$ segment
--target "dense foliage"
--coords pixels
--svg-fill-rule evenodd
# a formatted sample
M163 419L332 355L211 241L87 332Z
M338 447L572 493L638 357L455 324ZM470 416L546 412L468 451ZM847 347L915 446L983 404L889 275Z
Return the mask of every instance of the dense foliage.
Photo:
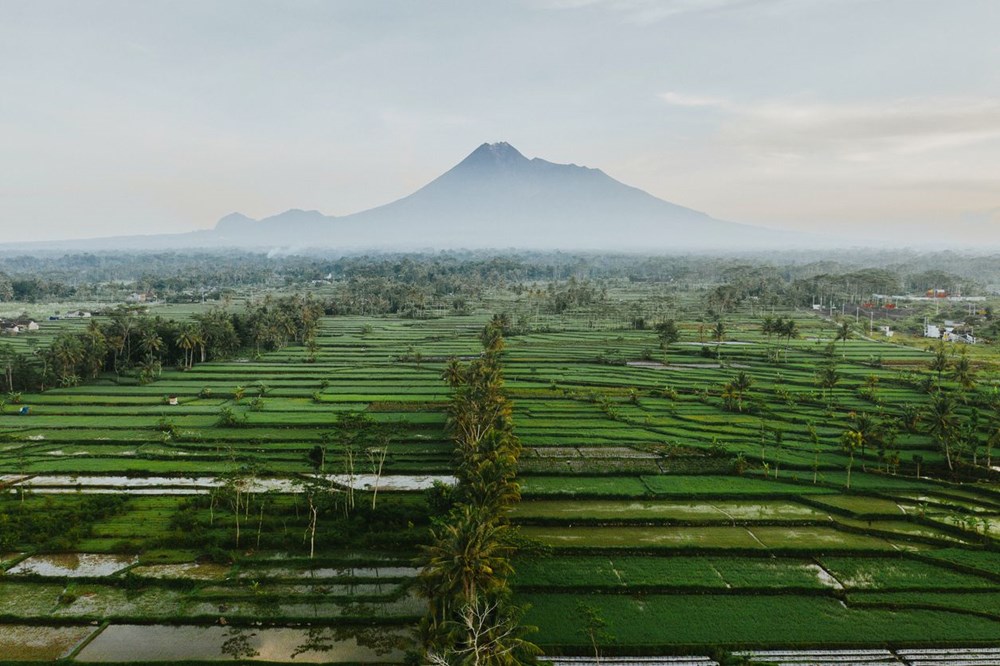
M422 558L421 589L430 604L423 626L428 653L432 663L498 666L524 663L533 659L536 649L522 637L526 630L519 624L523 610L512 603L508 584L515 547L508 512L521 497L516 478L521 445L512 427L512 406L503 389L501 355L504 346L503 331L509 324L503 316L495 316L482 332L483 355L465 366L453 359L444 376L454 391L448 426L455 443L457 485L452 494L453 506L438 522Z
M83 332L62 332L45 348L37 348L31 353L18 352L8 344L0 343L0 363L9 392L59 386L74 386L82 380L96 378L103 372L113 372L117 376L132 374L142 383L147 383L159 376L165 364L191 369L197 362L226 358L245 350L257 355L264 351L277 350L294 341L314 350L321 306L308 296L268 297L249 303L241 313L219 307L181 322L151 315L142 307L122 306L109 312L106 321L93 320Z

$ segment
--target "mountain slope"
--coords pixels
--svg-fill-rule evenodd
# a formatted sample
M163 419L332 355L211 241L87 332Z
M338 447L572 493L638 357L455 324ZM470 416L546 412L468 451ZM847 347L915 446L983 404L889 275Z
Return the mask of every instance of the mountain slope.
M363 250L481 249L485 248L666 251L756 249L819 244L818 239L717 220L701 212L673 204L615 180L600 170L527 158L506 142L481 145L453 168L410 195L380 207L336 218L318 212L293 209L258 221L237 212L221 218L213 229L186 233L120 237L58 242L10 244L6 247L58 250L213 248L217 247Z
M693 249L717 247L720 242L770 244L779 235L762 229L715 220L702 213L667 202L615 180L598 169L552 163L541 159L528 159L507 143L484 144L449 171L411 195L381 207L339 218L337 227L341 238L359 242L380 237L383 241L411 247L498 247L592 249Z

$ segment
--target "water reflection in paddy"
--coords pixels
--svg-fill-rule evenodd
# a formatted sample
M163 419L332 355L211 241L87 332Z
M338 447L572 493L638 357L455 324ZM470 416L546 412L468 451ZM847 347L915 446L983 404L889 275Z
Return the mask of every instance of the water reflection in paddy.
M114 555L79 553L36 555L26 559L6 572L13 575L22 574L30 574L55 577L98 577L111 575L135 563L138 558L128 555Z
M134 477L110 475L106 476L40 475L12 484L11 488L26 487L42 493L56 493L77 492L95 494L117 491L133 494L206 494L224 485L224 480L217 477ZM369 474L330 474L311 476L322 478L335 486L346 487L350 486L360 490L371 490L377 486L381 491L416 491L429 489L437 482L453 485L456 478L446 475L383 475L379 477ZM294 478L257 478L249 480L246 490L253 493L273 492L286 493L298 493L303 489L299 480Z
M320 567L309 569L299 569L291 567L270 566L247 568L240 572L240 578L303 578L314 579L337 578L361 578L365 579L382 578L394 579L415 577L419 571L417 567L399 566L369 567L344 567L336 568Z
M301 663L348 662L358 663L397 662L402 660L404 650L411 642L409 628L365 627L325 628L312 631L300 628L243 628L212 626L124 625L111 625L81 651L75 661L106 663L124 661L165 662L183 660L221 660L244 659L263 661L293 661Z
M0 631L0 658L5 660L50 662L66 656L89 635L95 631L94 627L67 626L59 627L28 625L4 625Z

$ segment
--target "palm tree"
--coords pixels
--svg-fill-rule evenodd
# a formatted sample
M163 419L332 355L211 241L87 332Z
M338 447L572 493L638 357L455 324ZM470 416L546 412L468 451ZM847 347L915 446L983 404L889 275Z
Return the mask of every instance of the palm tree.
M509 541L509 529L507 525L487 520L471 505L461 505L448 523L442 525L433 532L433 543L424 547L423 555L424 567L420 575L431 595L431 605L437 605L434 619L435 625L449 620L453 611L469 604L475 605L481 595L488 595L498 590L512 571L509 559L512 551Z
M938 390L932 397L931 405L926 413L925 421L927 432L933 436L946 455L946 459L950 470L954 469L952 454L952 447L959 424L955 401L951 394Z
M973 373L970 361L964 349L963 348L961 355L954 361L952 373L952 378L956 380L964 389L970 389L974 387Z
M139 345L140 349L147 357L158 355L163 350L164 342L162 338L155 329L150 326L143 329L141 333Z
M865 456L867 447L876 443L877 435L877 426L874 418L866 412L862 412L852 417L853 425L853 430L859 434L860 438L858 442L862 459L863 470L865 467Z
M730 406L734 401L738 411L742 413L743 402L746 394L749 390L753 383L753 379L749 374L744 371L739 371L724 387L723 394L723 398Z
M766 335L769 343L773 334L779 330L783 323L783 321L780 317L776 322L771 316L766 316L763 320L761 326L762 333Z
M79 338L70 334L62 334L50 345L47 356L52 359L51 368L56 371L59 382L63 385L73 385L78 382L77 367L84 359L84 348Z
M935 349L933 357L929 364L929 368L937 373L937 382L940 384L943 372L948 368L948 356L943 342L939 341Z
M504 345L503 330L502 321L498 321L497 316L495 316L493 321L486 325L480 335L481 342L487 356L498 355L503 351Z
M93 378L97 377L106 364L108 349L108 341L100 325L95 321L91 321L82 337L82 341L84 348L84 365L87 376Z
M841 441L842 446L849 456L849 461L846 469L847 473L846 482L846 489L850 490L851 473L854 462L854 451L861 446L862 438L862 434L854 430L847 430L842 434Z
M152 356L147 356L145 360L139 363L137 367L139 372L139 382L144 385L153 381L162 372L162 364L158 359Z
M990 426L990 431L986 439L986 468L988 469L992 468L992 450L1000 441L1000 425L995 419Z
M832 358L822 366L817 374L817 381L824 390L824 399L827 390L833 389L839 381L839 375L836 364Z
M111 330L115 333L114 337L116 342L115 368L117 373L121 361L125 361L123 366L128 367L132 362L132 333L138 322L137 313L134 308L123 307L117 309L112 315L112 323Z
M721 342L725 340L726 333L726 329L725 325L723 321L718 320L712 330L712 334L713 338L716 342Z
M508 510L520 500L520 485L514 481L517 469L516 453L508 447L500 445L472 470L467 470L463 475L465 482L461 488L464 501L478 509L485 520L498 520L503 518Z
M8 392L14 392L13 374L14 368L20 356L16 353L11 345L6 343L0 347L0 367L2 367L4 377L7 384L7 388Z
M900 421L907 432L912 433L916 433L923 414L920 408L910 403L906 403L901 408L901 414Z
M191 369L193 362L193 350L197 343L197 336L193 326L186 326L178 332L176 339L176 344L183 350L184 354L182 366L187 369Z
M777 323L781 326L778 329L779 334L785 338L785 345L784 349L785 359L787 362L787 353L789 344L791 339L799 337L800 331L795 321L791 318L783 322L780 318Z
M841 323L836 332L834 342L843 341L845 345L852 333L851 327L849 322L845 320ZM842 346L842 355L844 354L844 350Z
M465 371L463 367L456 358L451 358L443 373L442 377L451 387L456 388L463 384L465 380Z

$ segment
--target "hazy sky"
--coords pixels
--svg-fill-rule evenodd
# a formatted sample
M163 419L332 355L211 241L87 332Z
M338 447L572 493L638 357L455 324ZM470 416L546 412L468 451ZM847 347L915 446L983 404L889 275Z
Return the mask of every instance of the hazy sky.
M232 210L260 218L293 207L346 215L406 195L452 166L483 141L507 140L528 156L593 166L662 198L726 219L778 227L872 233L909 240L915 235L1000 239L1000 0L712 0L304 1L0 0L0 228L6 241L206 229Z

